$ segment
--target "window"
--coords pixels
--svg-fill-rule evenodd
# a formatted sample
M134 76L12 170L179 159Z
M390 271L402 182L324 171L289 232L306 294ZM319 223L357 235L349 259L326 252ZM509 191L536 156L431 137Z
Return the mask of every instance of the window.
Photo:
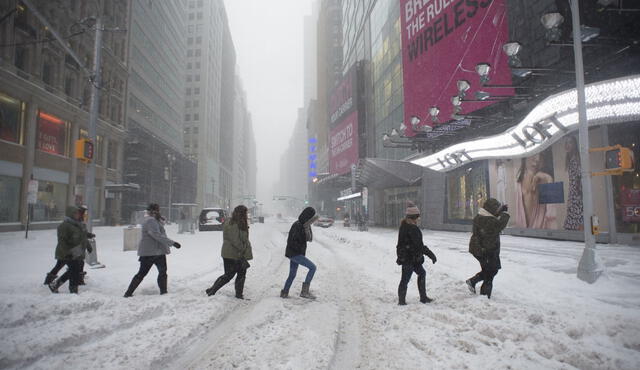
M196 62L195 65L195 69L199 69L201 68L201 64L200 62Z
M197 18L198 20L202 20L203 18L203 14L202 12L198 12L197 14Z
M193 134L197 134L199 133L199 129L196 125L194 128L193 126Z
M193 51L194 50L190 49L187 51L187 56L190 57L194 56L193 55Z
M0 93L0 139L16 143L20 143L21 139L22 106L21 102L6 95ZM1 199L7 199L5 198L0 198Z
M18 45L15 49L15 66L19 69L23 70L24 71L28 71L28 58L29 54L28 49L26 46Z
M193 115L193 120L195 121L199 121L199 113L198 115L197 113Z
M68 184L39 180L38 185L37 201L33 208L33 221L54 221L63 220L66 202L67 190Z
M185 108L190 108L191 106L191 101L187 100L186 102L185 100Z
M193 37L189 37L187 40L187 44L189 45L193 45L194 39Z
M190 114L186 114L185 117L185 121L189 121L191 120L191 116Z
M199 95L200 93L200 88L194 88L194 95Z
M189 4L189 8L192 9L195 7L195 1L190 1Z
M195 39L195 43L196 45L200 45L202 42L202 38L201 36L197 36Z
M0 175L0 199L3 199L0 203L0 223L19 222L19 214L21 194L21 178Z
M188 32L189 34L193 34L194 32L194 26L192 25L188 25Z
M187 63L187 69L190 70L191 70L193 66L192 63Z
M65 156L67 153L68 124L55 116L42 112L38 113L37 132L37 149L44 152Z
M202 29L203 25L201 24L197 24L195 28L196 33L198 33L202 32Z
M107 168L112 169L117 169L117 143L111 140L108 141L107 160Z
M187 82L191 82L192 80L192 75L187 75L186 80Z
M198 0L197 3L197 5L199 8L203 6L203 0Z
M187 88L186 91L186 95L189 96L191 95L192 90L191 88Z
M188 16L188 18L190 21L194 20L195 15L194 13L190 13Z
M193 103L193 107L195 108L199 107L199 100L194 100Z
M49 85L53 85L54 83L55 66L51 62L47 61L46 60L43 64L42 73L42 79L45 84Z
M196 81L200 81L200 76L201 75L197 74L193 77L195 77L194 80Z
M196 49L195 51L195 55L196 57L200 57L201 55L201 49Z

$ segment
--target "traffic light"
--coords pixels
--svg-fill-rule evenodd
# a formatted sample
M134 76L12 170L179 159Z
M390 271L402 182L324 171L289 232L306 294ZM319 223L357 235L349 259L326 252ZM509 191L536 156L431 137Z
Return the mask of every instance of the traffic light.
M622 147L606 151L605 156L605 168L609 170L617 170L628 171L633 170L634 166L634 157L633 152L630 148Z
M76 141L75 153L75 157L85 162L89 162L93 160L94 154L94 145L92 141L85 138L83 138Z

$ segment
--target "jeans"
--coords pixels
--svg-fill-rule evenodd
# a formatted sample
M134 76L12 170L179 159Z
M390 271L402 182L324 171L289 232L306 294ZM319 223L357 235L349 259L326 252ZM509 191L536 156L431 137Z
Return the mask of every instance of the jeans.
M62 284L69 280L70 289L73 287L77 287L80 283L82 268L84 262L81 260L64 260L63 263L68 267L66 271L58 280L58 284Z
M417 274L419 282L426 277L426 271L422 264L402 264L402 273L401 280L399 286L400 289L404 289L406 292L407 286L414 272Z
M303 265L309 269L305 281L308 285L311 282L316 271L316 265L303 255L299 255L290 258L290 270L289 275L285 283L284 290L288 292L296 276L299 265Z
M66 264L64 260L56 260L56 264L49 274L53 275L57 275L59 272Z

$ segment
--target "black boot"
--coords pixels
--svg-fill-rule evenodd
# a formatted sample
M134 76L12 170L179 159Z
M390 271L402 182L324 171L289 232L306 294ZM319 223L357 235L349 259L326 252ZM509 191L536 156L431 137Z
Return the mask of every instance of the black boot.
M52 293L59 293L58 289L65 282L60 280L62 279L58 279L49 283L48 286Z
M289 296L289 292L290 291L282 289L284 290L281 290L280 295L281 298L288 298Z
M406 305L406 298L407 288L405 287L399 287L398 290L398 305Z
M490 299L492 290L492 282L490 281L485 281L482 285L480 290L480 294L482 295L486 295L488 299Z
M160 294L162 295L167 294L167 279L168 279L167 275L159 275L157 280L158 286L160 290Z
M206 289L206 294L209 296L215 295L219 289L227 283L226 278L225 280L225 275L223 275L218 278L210 288Z
M427 296L426 291L426 278L424 275L418 277L417 281L420 298L420 302L423 303L428 303L432 302L432 299Z
M141 279L136 276L134 276L127 290L124 295L125 298L130 297L131 297L136 289L142 281L142 279Z
M76 285L70 285L69 288L70 293L74 294L78 294L78 286Z
M79 285L86 285L85 281L85 277L86 273L87 272L83 271L80 273L79 280Z
M235 280L235 297L239 299L244 299L243 293L245 281L245 276L238 275Z
M44 285L48 285L54 281L57 276L56 274L49 273L48 272L44 281Z

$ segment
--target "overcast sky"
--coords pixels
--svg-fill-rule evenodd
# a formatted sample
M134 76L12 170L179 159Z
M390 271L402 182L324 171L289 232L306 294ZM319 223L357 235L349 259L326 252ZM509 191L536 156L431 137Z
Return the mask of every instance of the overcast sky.
M273 191L273 184L278 180L280 158L287 146L297 117L297 109L303 105L303 27L304 15L309 14L311 10L311 0L225 0L232 35L235 46L239 71L247 96L249 110L252 116L257 145L258 176L257 195L259 201L270 204Z

